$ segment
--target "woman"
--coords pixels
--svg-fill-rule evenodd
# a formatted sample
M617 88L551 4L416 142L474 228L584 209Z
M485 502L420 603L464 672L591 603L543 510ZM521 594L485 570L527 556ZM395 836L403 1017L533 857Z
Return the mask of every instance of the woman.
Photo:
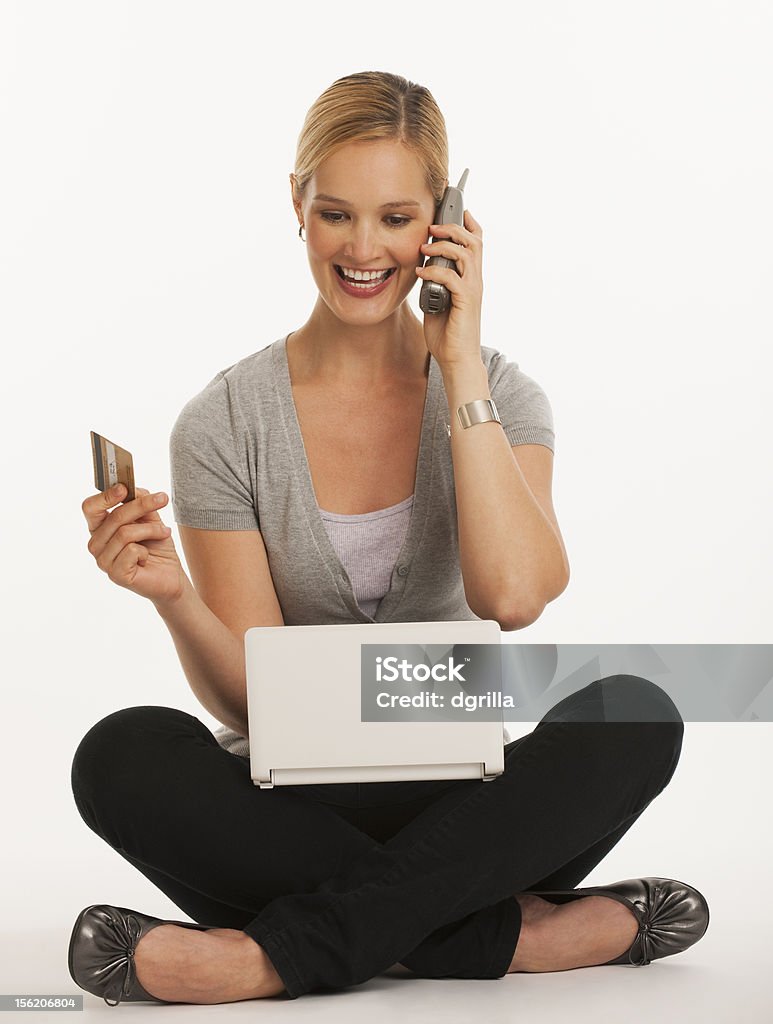
M598 680L554 706L531 734L505 745L505 772L485 785L470 780L255 788L249 775L243 633L251 625L493 618L507 631L531 624L567 584L570 571L551 499L553 429L550 406L540 387L495 349L481 344L482 226L465 210L463 227L431 223L449 177L444 118L427 89L394 75L369 71L339 79L311 107L300 137L290 192L319 296L304 326L218 373L181 411L171 437L173 507L192 580L187 578L159 512L168 498L139 489L135 500L115 508L124 492L92 495L83 502L93 557L113 581L151 600L168 627L195 696L224 725L214 734L192 715L167 707L132 707L107 716L86 734L73 757L72 784L78 810L88 825L199 924L166 921L102 904L80 912L70 942L70 971L77 984L114 1005L122 999L216 1003L353 985L398 964L424 977L499 978L508 973L564 970L612 962L641 964L686 949L706 931L709 910L698 890L669 878L630 879L605 889L575 889L669 782L679 758L684 724L666 693L645 678L618 676ZM418 279L441 283L452 293L449 312L417 319L406 300ZM490 398L499 415L464 427L456 410ZM421 265L432 254L453 258L457 271Z

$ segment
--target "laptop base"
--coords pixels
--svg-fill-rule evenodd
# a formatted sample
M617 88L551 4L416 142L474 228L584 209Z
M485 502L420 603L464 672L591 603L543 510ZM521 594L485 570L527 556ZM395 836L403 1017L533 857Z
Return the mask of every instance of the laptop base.
M363 782L415 781L451 779L477 779L483 781L491 781L501 773L501 769L487 772L485 763L470 763L466 764L384 765L371 766L296 768L272 769L268 779L253 779L254 784L262 789L272 788L276 785L290 785Z

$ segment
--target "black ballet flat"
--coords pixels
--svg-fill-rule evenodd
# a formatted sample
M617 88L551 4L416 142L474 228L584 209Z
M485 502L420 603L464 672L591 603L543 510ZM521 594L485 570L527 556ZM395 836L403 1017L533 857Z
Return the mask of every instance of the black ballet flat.
M149 1001L169 1004L174 1001L160 999L149 994L137 980L134 953L141 938L156 926L166 924L206 931L218 926L206 926L185 922L163 920L124 908L108 905L92 905L82 911L75 922L70 941L68 955L69 972L76 984L89 993L102 997L108 1006L116 1006L122 1001Z
M638 934L626 952L600 966L618 965L646 966L654 960L682 952L702 938L708 928L709 908L705 897L694 887L673 879L654 877L624 880L607 887L593 887L553 891L527 891L531 894L560 903L591 895L610 897L627 906L635 915L639 924Z

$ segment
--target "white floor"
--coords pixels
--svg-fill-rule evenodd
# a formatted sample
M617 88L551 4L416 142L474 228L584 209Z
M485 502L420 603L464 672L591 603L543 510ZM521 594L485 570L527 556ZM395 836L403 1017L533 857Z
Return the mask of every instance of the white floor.
M242 1019L291 1022L313 1020L317 1024L396 1020L402 1024L480 1020L481 1024L518 1021L583 1024L605 1021L635 1024L656 1020L676 1024L765 1024L773 1019L770 941L760 915L752 931L741 900L715 901L713 921L704 939L688 952L641 968L599 967L540 975L516 974L492 981L418 979L396 970L344 991L311 993L294 1000L283 998L207 1006L126 1003L114 1008L84 991L83 1007L93 1024L116 1021L115 1014L128 1013L141 1020L199 1019L214 1022ZM66 965L66 937L60 929L41 929L0 935L0 960L3 965L3 993L77 994L82 992L71 982ZM36 1011L35 1020L55 1019L56 1013Z
M637 1024L657 1019L672 1024L763 1024L773 1021L773 937L769 920L769 872L773 857L770 805L772 724L697 725L689 724L676 777L583 885L602 885L640 875L660 875L691 882L706 895L712 914L705 938L684 953L640 968L598 967L547 974L517 974L490 981L417 979L397 968L348 990L310 993L294 1000L283 998L207 1006L128 1003L112 1008L77 987L68 974L66 949L77 912L90 903L112 903L171 920L186 919L169 899L77 820L44 851L6 847L0 926L0 994L83 995L83 1008L95 1024L117 1013L138 1015L133 1019L248 1019L380 1024L381 1020L446 1024L474 1020L484 1024L506 1021ZM55 1011L35 1011L35 1021L59 1017Z

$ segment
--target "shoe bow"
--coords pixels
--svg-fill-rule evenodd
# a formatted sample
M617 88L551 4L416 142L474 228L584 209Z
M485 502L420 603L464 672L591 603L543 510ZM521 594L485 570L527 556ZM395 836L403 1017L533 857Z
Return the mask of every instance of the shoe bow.
M117 919L111 916L110 920L115 930L117 940L124 945L125 951L106 965L105 970L110 974L119 974L123 971L123 979L119 989L118 997L114 1002L110 1002L107 996L103 997L108 1006L117 1006L123 998L128 995L136 979L136 968L134 958L135 951L142 931L140 924L133 915L124 916L119 915Z
M634 900L633 903L637 910L640 921L640 929L637 937L639 941L633 943L629 951L629 962L635 966L645 966L653 961L663 948L667 947L674 934L673 922L679 920L682 912L678 905L680 900L677 892L666 893L660 886L653 886L648 903L642 900ZM634 955L637 945L640 956L635 959Z

